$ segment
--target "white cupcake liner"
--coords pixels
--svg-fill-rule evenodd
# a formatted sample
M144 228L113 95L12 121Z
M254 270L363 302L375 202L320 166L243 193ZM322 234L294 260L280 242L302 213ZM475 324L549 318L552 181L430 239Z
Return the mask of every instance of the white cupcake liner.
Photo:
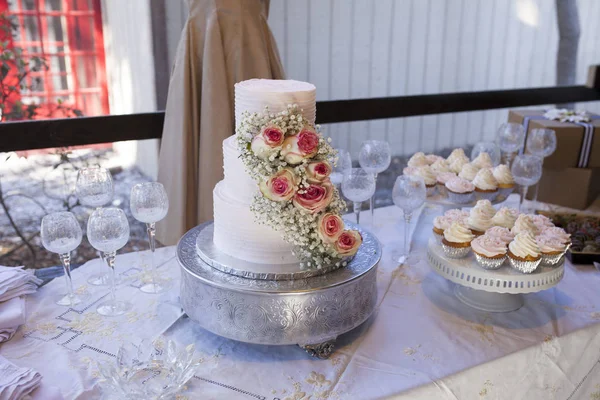
M473 192L467 193L455 193L449 190L448 191L448 197L451 202L461 204L467 204L473 202L474 196Z
M444 253L446 257L451 258L462 258L466 257L469 253L471 249L471 247L470 246L464 247L455 247L449 246L442 242L441 245Z
M485 200L494 201L500 192L497 190L493 192L480 192L476 190L475 193L474 191L477 200Z
M541 257L539 260L535 261L525 261L517 260L509 256L508 255L508 259L509 261L511 266L515 269L523 273L531 273L535 271L539 265L541 261Z
M552 267L554 267L558 265L562 262L565 252L561 252L561 253L555 255L551 255L542 253L541 263L539 263L543 266Z
M478 253L474 252L475 258L479 266L487 270L495 270L500 268L504 263L507 257L505 256L501 258L496 259L494 258L489 258L478 254Z
M427 186L426 189L426 193L427 197L433 196L436 194L437 186L438 185L434 185L432 186Z

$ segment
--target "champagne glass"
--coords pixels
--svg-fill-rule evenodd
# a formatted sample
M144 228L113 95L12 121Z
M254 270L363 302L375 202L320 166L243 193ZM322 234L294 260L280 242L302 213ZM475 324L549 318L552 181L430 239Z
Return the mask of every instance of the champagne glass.
M498 145L504 154L505 156L505 163L510 167L513 158L516 152L517 152L523 147L525 138L525 132L524 128L521 124L513 123L504 123L499 128L497 132L497 139Z
M526 144L526 149L528 153L538 157L542 160L542 167L543 165L543 159L553 154L557 146L557 141L555 131L550 129L532 129L530 133L528 134ZM535 184L533 201L537 206L537 200L539 188L539 183Z
M157 182L149 182L145 183L136 184L132 189L130 197L130 205L131 211L135 219L146 224L148 234L151 253L151 282L140 287L140 290L146 293L160 293L166 290L170 285L167 283L158 283L155 259L155 224L166 216L169 206L167 194L162 184Z
M124 247L129 238L130 230L126 215L121 209L115 208L97 208L91 215L88 222L87 231L87 236L90 243L95 249L101 251L104 259L110 269L111 280L110 289L110 299L98 305L97 310L98 313L105 316L115 316L124 314L130 308L130 304L124 301L117 301L116 296L115 270L114 272L116 251Z
M391 150L388 142L375 140L367 140L369 141L364 141L361 147L359 155L359 161L360 165L365 171L374 175L375 183L377 179L377 175L387 169L391 162ZM375 193L374 191L370 201L371 223L374 225L374 201Z
M519 206L519 211L524 212L523 207L523 203L527 193L528 187L535 184L540 180L542 173L542 159L533 155L518 155L514 160L511 169L515 182L521 186L521 196Z
M344 175L352 168L352 163L350 155L346 150L340 149L336 149L338 155L337 160L332 167L332 171L330 175L330 180L335 186L339 188L343 180Z
M488 153L491 159L494 166L496 166L500 163L501 159L501 152L499 147L496 143L492 142L479 142L474 145L471 154L471 160L475 160L478 155L483 152Z
M71 275L70 264L70 252L76 249L82 241L82 230L79 223L73 213L69 212L54 212L43 217L41 225L41 239L43 245L48 251L59 254L60 259L64 270L67 288L67 295L62 295L56 300L56 304L63 306L73 306L82 303L89 296L86 292L78 294L74 294Z
M401 263L406 262L408 257L410 248L409 233L411 219L413 211L422 206L426 198L426 187L422 178L418 176L408 175L401 175L396 180L393 188L392 195L393 201L396 206L400 207L403 211L405 221L404 224L404 243L402 255L396 260Z
M342 184L342 191L345 197L353 202L353 207L356 217L357 225L359 223L360 214L362 202L367 200L372 197L375 191L375 178L373 174L368 172L361 168L351 168L344 176Z
M107 204L112 200L114 193L114 187L112 177L110 173L107 169L97 166L84 167L78 171L75 190L80 203L86 206L94 208L98 208ZM102 273L93 275L88 279L88 283L92 285L108 285L110 281L110 273ZM100 255L102 262L106 261Z

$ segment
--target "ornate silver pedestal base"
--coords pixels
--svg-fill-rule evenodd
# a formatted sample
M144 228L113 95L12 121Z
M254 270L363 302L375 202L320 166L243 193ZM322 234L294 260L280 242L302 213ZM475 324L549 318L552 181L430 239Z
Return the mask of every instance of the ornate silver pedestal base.
M181 286L181 304L188 316L206 330L227 338L244 342L269 345L300 345L313 355L320 357L327 357L332 351L334 338L355 328L367 320L374 310L377 298L376 279L376 267L381 257L381 247L377 239L370 233L361 229L363 244L357 254L347 266L326 274L303 279L285 280L262 280L248 279L222 272L210 266L200 258L196 250L196 238L204 226L199 226L184 234L177 247L177 256L182 269Z

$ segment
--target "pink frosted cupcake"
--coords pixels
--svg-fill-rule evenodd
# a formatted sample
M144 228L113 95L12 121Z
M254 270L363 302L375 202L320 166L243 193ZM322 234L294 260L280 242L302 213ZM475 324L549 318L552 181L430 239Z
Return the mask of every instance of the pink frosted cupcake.
M448 197L452 202L460 204L464 204L469 203L473 201L473 195L475 187L472 183L462 178L457 177L451 179L447 181L445 185L448 193Z
M498 239L505 243L507 245L513 240L515 235L512 234L509 229L499 226L495 226L490 228L485 232L485 236L493 237Z
M551 219L543 215L532 215L532 219L534 224L538 229L539 233L543 231L547 228L551 228L555 226L551 220Z
M445 230L448 229L454 220L453 218L446 216L436 216L433 221L433 231L434 237L439 245L444 237L443 235Z
M474 237L469 228L462 223L455 220L444 232L444 237L442 240L442 248L446 256L450 258L462 258L466 257L471 249L470 245Z
M464 165L463 166L458 176L469 181L473 181L473 180L478 172L481 169L471 163L469 163Z
M514 240L509 244L508 251L508 258L512 267L523 273L531 273L536 270L541 261L541 251L534 237L530 232L524 231L517 234Z
M492 219L492 225L512 229L518 217L519 213L517 209L506 207L501 207Z
M451 218L456 221L457 220L466 220L469 216L469 211L464 210L460 209L450 209L444 213L444 216L447 216Z
M528 214L520 214L517 218L511 232L516 235L522 232L528 232L535 236L536 236L540 233L538 228L535 225L533 221L532 215Z
M471 247L477 262L482 268L492 270L500 268L506 259L507 255L507 244L497 237L489 236L487 234L475 238L471 243Z
M569 247L571 243L571 235L569 234L563 229L559 227L550 227L542 230L540 234L541 236L545 236L552 237L556 238Z
M499 195L506 197L512 193L514 189L515 185L514 179L509 167L506 165L502 164L497 166L493 169L493 174L498 183Z
M475 187L475 194L478 199L484 199L492 201L497 197L498 193L498 184L492 173L491 169L485 168L479 170L472 181Z
M541 265L546 266L557 266L562 260L568 246L560 239L556 236L547 235L549 236L540 235L536 237L536 241L541 251Z
M422 178L425 184L426 188L427 196L431 196L435 195L437 182L436 175L431 169L431 167L427 165L428 166L422 166L417 168L417 170L414 175Z
M439 172L436 177L437 181L437 189L439 193L445 196L447 196L447 190L445 185L449 180L457 177L456 173L450 172ZM433 165L432 168L433 170Z

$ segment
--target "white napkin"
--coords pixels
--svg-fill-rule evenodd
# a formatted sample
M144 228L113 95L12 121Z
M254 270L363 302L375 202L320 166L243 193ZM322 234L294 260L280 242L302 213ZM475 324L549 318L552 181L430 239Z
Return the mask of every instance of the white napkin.
M7 341L14 335L20 325L24 324L26 319L25 304L25 299L19 296L5 302L0 302L0 343Z
M0 266L0 302L6 301L19 296L34 293L43 281L33 275L33 271L25 270L21 267L10 267Z
M1 356L0 357L0 400L18 400L23 398L35 390L40 384L42 378L40 374L30 368L19 368Z

